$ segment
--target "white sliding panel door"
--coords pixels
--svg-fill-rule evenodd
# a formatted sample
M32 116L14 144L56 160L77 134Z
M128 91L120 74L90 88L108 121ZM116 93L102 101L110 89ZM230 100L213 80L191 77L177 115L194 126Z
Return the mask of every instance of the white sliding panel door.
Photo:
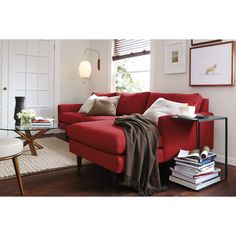
M25 109L33 109L36 113L37 116L54 117L53 111L54 91L54 41L46 40L10 40L9 43L9 113L9 125L14 124L14 120L15 96L25 96Z
M0 126L2 127L6 127L7 125L7 115L8 111L7 107L8 83L8 42L4 40L0 40ZM8 135L6 131L0 131L0 137Z

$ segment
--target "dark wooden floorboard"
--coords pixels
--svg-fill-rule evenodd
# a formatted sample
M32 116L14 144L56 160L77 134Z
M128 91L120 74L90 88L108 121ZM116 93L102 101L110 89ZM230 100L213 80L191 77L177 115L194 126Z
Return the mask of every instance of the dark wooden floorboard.
M81 173L79 173L77 167L61 170L38 174L22 177L25 191L25 196L138 196L132 189L125 189L119 186L114 189L110 172L100 167L93 164L89 165L82 166ZM161 166L161 170L162 182L168 185L168 191L156 194L153 196L236 196L236 167L229 166L228 179L203 190L197 192L173 183L169 183L168 178L168 174L169 166ZM20 196L20 194L16 178L0 180L0 196ZM223 168L222 163L221 166Z

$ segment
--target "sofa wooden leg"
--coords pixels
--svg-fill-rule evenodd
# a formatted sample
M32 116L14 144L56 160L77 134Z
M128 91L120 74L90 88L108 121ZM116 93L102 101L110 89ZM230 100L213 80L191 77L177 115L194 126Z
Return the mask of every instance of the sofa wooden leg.
M78 155L76 155L77 161L78 170L80 171L82 164L82 157Z
M119 175L113 172L111 172L112 187L115 188L118 186Z
M66 132L65 135L66 142L69 142L69 138Z

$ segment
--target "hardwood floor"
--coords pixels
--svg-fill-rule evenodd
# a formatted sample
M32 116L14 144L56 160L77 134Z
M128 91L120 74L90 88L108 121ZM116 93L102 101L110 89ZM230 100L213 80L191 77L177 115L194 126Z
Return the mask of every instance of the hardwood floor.
M100 167L93 164L82 166L80 174L77 168L75 167L67 169L32 175L22 177L24 186L25 196L138 196L132 189L125 189L120 186L114 187L112 183L111 173L108 171ZM153 196L236 196L236 167L229 166L228 179L203 190L198 192L186 188L168 181L169 168L168 164L160 167L162 182L163 183L168 186L168 191L156 194ZM0 196L20 196L20 192L18 186L16 178L4 180L0 180ZM221 166L223 168L222 163Z

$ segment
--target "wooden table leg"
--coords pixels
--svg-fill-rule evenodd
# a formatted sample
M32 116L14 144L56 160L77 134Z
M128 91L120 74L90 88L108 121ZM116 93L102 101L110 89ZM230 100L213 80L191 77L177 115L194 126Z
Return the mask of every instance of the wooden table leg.
M20 191L22 196L24 195L23 184L20 172L18 161L17 156L16 156L12 158L14 166L14 167L16 174L17 179Z
M34 141L34 145L39 149L42 149L44 147L38 143Z
M30 149L31 153L33 156L37 156L37 153L35 148L33 136L31 134L29 130L26 130L25 132L26 134L29 138L30 139L29 144Z
M33 139L30 131L26 130L25 132L27 136L30 140L28 144L30 148L31 153L33 156L37 156L37 153L35 148L34 141Z
M44 130L39 130L36 134L32 135L30 131L31 130L25 130L25 133L21 131L17 130L15 132L21 136L25 141L24 142L24 146L29 145L30 149L32 155L37 156L36 148L34 147L38 147L40 150L41 148L42 150L43 146L36 142L34 140L40 137L49 130L45 129L42 129Z
M44 147L38 143L35 141L34 140L34 144L37 148L41 149ZM25 146L29 144L31 141L32 140L28 141L24 141L23 145Z

